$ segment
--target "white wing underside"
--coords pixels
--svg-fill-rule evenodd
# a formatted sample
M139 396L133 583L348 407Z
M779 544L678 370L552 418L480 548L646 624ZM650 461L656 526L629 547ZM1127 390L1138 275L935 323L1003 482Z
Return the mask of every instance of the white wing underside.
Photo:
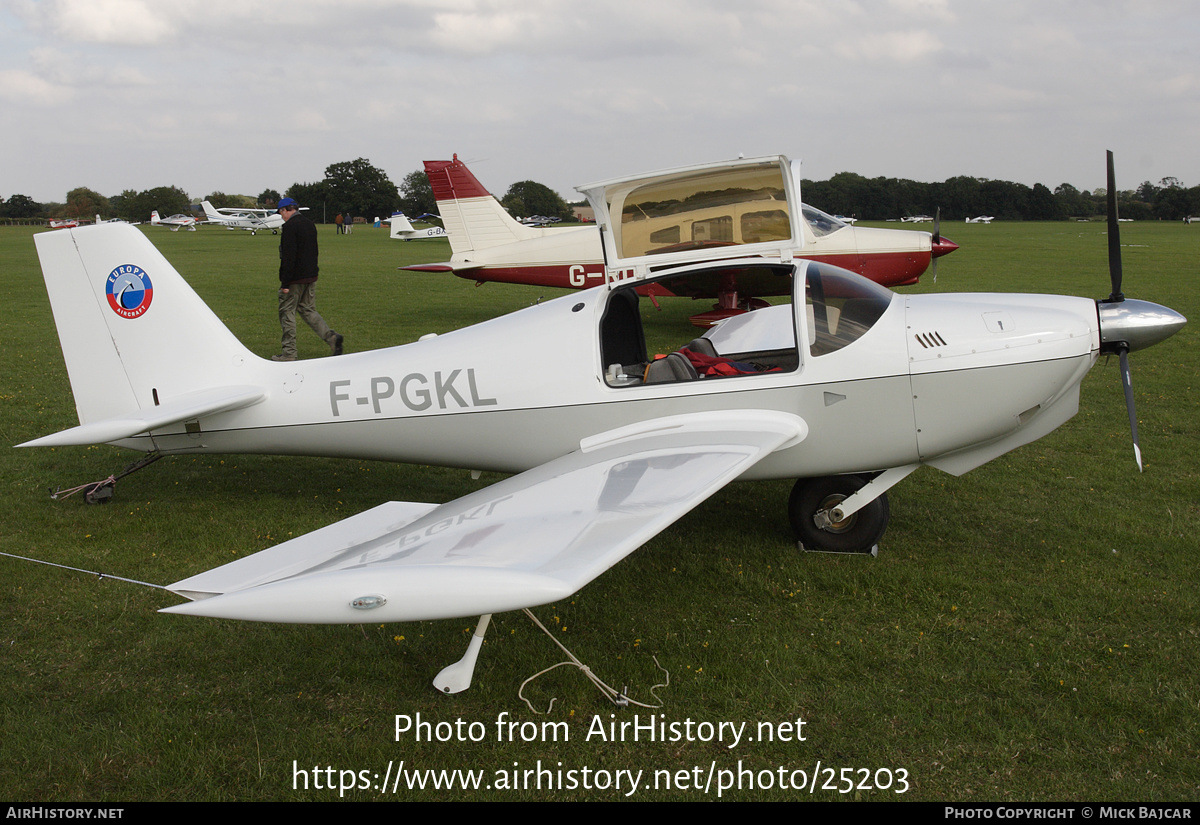
M808 433L804 420L785 413L743 410L676 416L633 425L584 440L580 450L444 505L391 502L273 548L173 584L168 589L195 601L167 608L163 612L260 621L306 623L357 623L441 619L512 610L551 602L577 591L777 448L801 441Z

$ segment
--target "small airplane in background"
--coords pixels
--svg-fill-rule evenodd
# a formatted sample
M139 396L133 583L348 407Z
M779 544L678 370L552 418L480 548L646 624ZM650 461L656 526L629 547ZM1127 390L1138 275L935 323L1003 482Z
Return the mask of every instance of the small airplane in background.
M456 156L450 161L428 161L424 163L453 250L451 261L402 267L410 271L447 272L481 283L491 281L580 289L603 283L605 270L598 227L531 227L514 220ZM936 233L853 227L807 204L800 204L801 223L793 245L796 257L826 262L854 271L888 287L915 283L934 259L957 249L957 245ZM645 229L646 254L663 254L686 248L712 248L747 243L771 235L786 218L780 193L762 192L758 201L739 205L736 215L731 204L716 203L684 225L663 214L630 215L623 218ZM763 304L764 293L750 290L733 277L707 291L682 293L691 298L717 298L713 310L693 316L694 324L704 327ZM645 294L651 297L670 297L661 286L647 284Z
M185 228L191 231L196 231L196 225L198 221L196 217L182 214L173 215L166 218L161 218L156 210L151 212L151 226L166 226L171 228L171 231L178 232L181 228Z
M468 688L491 613L547 604L571 595L734 480L797 479L786 508L800 542L811 551L874 553L890 519L886 491L924 464L957 476L1050 433L1077 413L1081 380L1102 353L1118 354L1138 463L1140 459L1127 354L1169 338L1186 320L1167 307L1123 298L1115 200L1109 200L1110 297L1101 301L1071 296L988 294L899 295L853 272L800 256L807 219L799 199L799 170L782 155L723 162L610 180L582 187L601 225L607 269L602 284L480 324L393 348L285 365L255 356L237 340L142 232L123 225L91 227L34 235L81 425L20 445L58 448L107 443L152 453L264 453L373 459L519 473L450 503L391 502L250 556L176 582L166 588L189 600L163 612L269 622L353 624L481 617L465 657L441 671L433 684L447 694ZM657 284L674 295L732 279L791 299L726 320L660 359L647 354L639 288ZM646 244L662 208L686 224L705 220L714 199L738 216L768 211L757 232L716 247L673 243L667 252ZM1109 155L1109 193L1116 194Z
M71 228L76 228L80 226L78 219L51 219L48 223L50 229Z
M390 238L400 240L408 241L444 237L448 234L442 226L431 225L420 229L415 228L407 217L401 212L395 212L390 219ZM440 217L426 213L415 220L440 220Z
M263 208L215 208L206 200L201 203L208 224L223 225L230 229L243 229L255 234L259 231L270 231L274 234L278 234L284 223L283 217L274 210Z
M974 218L966 218L964 223L973 224L989 224L994 220L994 216L979 216Z

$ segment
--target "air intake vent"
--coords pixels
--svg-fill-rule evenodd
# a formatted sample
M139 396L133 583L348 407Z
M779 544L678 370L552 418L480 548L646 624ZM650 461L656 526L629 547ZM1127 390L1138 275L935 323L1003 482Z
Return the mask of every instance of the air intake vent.
M937 331L931 333L919 333L914 335L915 340L925 349L933 348L947 346L947 344Z

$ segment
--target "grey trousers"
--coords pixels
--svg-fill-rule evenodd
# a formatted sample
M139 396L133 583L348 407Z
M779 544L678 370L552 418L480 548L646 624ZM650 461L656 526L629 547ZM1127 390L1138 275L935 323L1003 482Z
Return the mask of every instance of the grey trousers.
M310 326L322 340L332 347L336 338L336 334L317 311L315 305L315 283L294 283L289 286L286 294L281 292L279 296L279 316L282 329L282 354L293 358L297 357L296 334L296 319L297 313Z

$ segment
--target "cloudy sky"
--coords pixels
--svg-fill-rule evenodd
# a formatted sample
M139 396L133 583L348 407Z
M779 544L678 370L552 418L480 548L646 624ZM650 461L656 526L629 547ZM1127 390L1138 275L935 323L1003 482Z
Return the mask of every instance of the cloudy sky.
M839 171L931 181L962 175L1092 189L1103 184L1103 150L1116 150L1120 188L1173 175L1190 187L1200 182L1200 3L1190 0L508 0L0 0L0 198L19 192L40 201L62 201L69 189L84 185L107 195L175 184L197 199L215 190L250 195L322 178L327 165L364 156L398 182L424 159L462 157L497 195L518 179L538 179L573 200L575 184L674 165L777 152L803 159L806 178L825 179Z

